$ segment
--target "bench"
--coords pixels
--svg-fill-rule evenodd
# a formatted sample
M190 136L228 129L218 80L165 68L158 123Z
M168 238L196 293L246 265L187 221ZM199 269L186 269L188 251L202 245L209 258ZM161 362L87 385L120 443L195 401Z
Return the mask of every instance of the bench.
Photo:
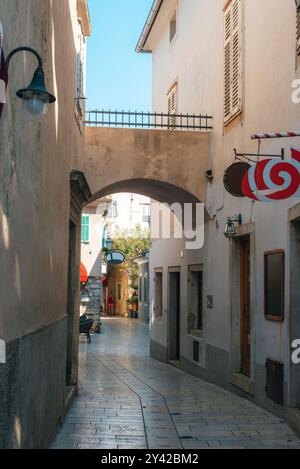
M91 343L91 339L90 332L93 325L94 321L93 319L84 318L80 318L80 325L79 330L80 334L86 334L87 338L87 342L90 344Z

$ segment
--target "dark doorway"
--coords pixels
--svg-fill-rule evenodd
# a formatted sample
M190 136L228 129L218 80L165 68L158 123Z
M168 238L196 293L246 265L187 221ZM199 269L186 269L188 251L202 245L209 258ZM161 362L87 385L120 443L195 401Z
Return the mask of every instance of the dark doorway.
M168 299L169 307L168 306L169 313L169 359L178 361L180 358L180 272L178 271L176 272L169 272L169 301Z
M290 342L292 346L294 341L300 338L300 258L300 217L292 221L290 230L290 257L291 261L290 268L291 281L290 285L291 297L290 335ZM300 367L299 363L294 362L291 357L290 362L290 374L288 400L289 407L300 409ZM292 352L295 350L293 347Z
M250 251L250 237L245 237L240 240L240 257L241 267L240 271L241 275L240 283L241 313L241 322L240 320L241 328L241 372L247 376L250 376L251 364L251 306L250 302L251 288Z
M69 231L69 249L68 272L68 287L67 310L68 317L67 338L67 350L66 373L66 385L69 386L74 385L73 372L73 365L74 359L73 355L74 351L74 328L77 323L75 320L76 309L75 305L76 291L77 285L79 280L76 265L76 245L77 241L76 236L76 225L70 220Z

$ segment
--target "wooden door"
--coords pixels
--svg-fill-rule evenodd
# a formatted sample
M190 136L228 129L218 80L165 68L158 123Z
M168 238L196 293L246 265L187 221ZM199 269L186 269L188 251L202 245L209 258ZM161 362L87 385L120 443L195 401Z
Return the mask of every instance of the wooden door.
M251 276L250 267L250 238L246 237L241 240L241 279L240 283L241 289L240 296L241 294L241 372L250 377L251 359L251 318L250 295L250 274Z

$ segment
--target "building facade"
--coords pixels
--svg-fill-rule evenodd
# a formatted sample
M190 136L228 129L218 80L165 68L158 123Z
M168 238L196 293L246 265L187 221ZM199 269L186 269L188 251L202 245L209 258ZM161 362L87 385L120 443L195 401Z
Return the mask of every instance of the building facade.
M15 54L10 63L7 99L0 121L0 255L1 277L0 336L5 341L6 361L0 364L0 448L47 448L66 414L71 394L76 390L78 333L80 242L81 207L91 195L82 172L83 130L79 126L84 100L84 54L86 38L91 32L86 0L47 1L41 0L2 0L0 6L0 20L4 29L3 48L5 56L16 47L29 46L41 54L47 87L56 96L56 102L49 106L48 114L35 121L22 114L22 101L15 96L17 90L29 84L36 66L36 58L28 52Z
M300 322L298 316L300 301L296 286L299 279L298 226L300 211L299 200L291 198L273 203L233 197L224 189L223 174L235 160L234 153L258 154L258 143L249 138L254 133L290 131L300 128L300 103L292 97L300 75L299 36L299 2L292 0L261 1L228 0L186 0L156 0L153 6L137 47L138 52L151 52L153 56L153 110L173 113L206 114L213 116L213 130L209 138L209 165L205 225L205 243L203 249L187 251L183 240L155 240L150 257L150 298L151 354L162 361L176 360L187 371L249 397L272 411L288 415L291 421L299 420L300 396L300 368L291 359L291 343L300 337ZM300 148L300 138L262 140L260 150L262 154L280 155L283 147L286 160L290 158L292 146ZM241 225L236 224L236 235L230 243L223 234L228 218L241 214Z
M99 309L104 300L103 297L103 277L107 272L106 266L103 261L102 251L105 244L107 233L116 215L115 211L117 206L115 202L109 196L99 201L95 201L84 207L82 215L81 240L81 261L87 271L88 279L87 283L84 288L83 297L88 299L87 307Z
M138 194L121 193L105 197L95 201L84 207L82 217L81 248L81 261L86 269L88 276L88 281L85 287L83 296L84 301L88 298L88 306L94 308L99 308L101 304L105 305L109 289L116 300L116 309L115 314L123 316L127 314L128 287L127 274L122 267L110 269L106 264L103 255L103 250L108 237L113 237L127 230L134 230L138 224L142 230L148 229L150 225L150 199ZM102 281L104 276L109 278L109 284L106 289L103 289ZM118 286L121 282L122 286Z
M134 259L137 264L139 269L138 292L138 319L147 324L149 324L149 305L150 301L149 292L149 285L150 281L149 276L149 252L144 252Z

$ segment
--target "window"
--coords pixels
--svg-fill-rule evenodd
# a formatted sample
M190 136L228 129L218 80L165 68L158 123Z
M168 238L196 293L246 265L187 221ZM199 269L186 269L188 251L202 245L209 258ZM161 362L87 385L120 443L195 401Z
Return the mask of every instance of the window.
M238 114L242 109L242 0L231 0L231 1L225 11L225 17L224 38L225 42L224 47L224 118L226 123Z
M142 208L142 220L145 224L146 223L150 224L151 214L151 209L150 205L143 205Z
M168 127L172 129L176 126L177 103L178 99L178 86L176 82L171 89L168 94Z
M199 266L189 266L189 309L188 328L189 332L194 331L202 331L203 327L203 275L202 268L199 264Z
M89 241L89 229L90 219L89 215L83 215L82 218L81 238L81 242L84 243L88 243Z
M280 250L265 253L264 265L265 273L265 318L276 321L283 321L284 317L284 257L285 259L284 251Z
M139 280L139 302L142 302L142 278L140 275Z
M121 292L122 294L122 287L121 283L118 283L117 286L117 300L120 301L121 301L122 296Z
M110 207L108 211L107 217L110 219L114 219L118 217L118 208L117 203L116 201L112 201L110 205Z
M143 302L147 304L148 302L148 276L146 273L144 276L144 281L143 298Z
M156 317L161 317L162 315L162 287L163 275L162 271L158 270L156 271L155 272L155 295L154 312Z
M170 43L171 45L176 36L177 32L177 11L175 11L175 12L172 18L171 17L170 26Z
M79 21L78 26L78 40L77 63L77 88L76 93L77 111L82 118L84 112L84 108L85 90L86 86L85 82L86 74L86 39L83 33L81 24Z
M296 22L297 34L296 38L297 44L297 55L300 56L300 0L297 0L297 17Z

